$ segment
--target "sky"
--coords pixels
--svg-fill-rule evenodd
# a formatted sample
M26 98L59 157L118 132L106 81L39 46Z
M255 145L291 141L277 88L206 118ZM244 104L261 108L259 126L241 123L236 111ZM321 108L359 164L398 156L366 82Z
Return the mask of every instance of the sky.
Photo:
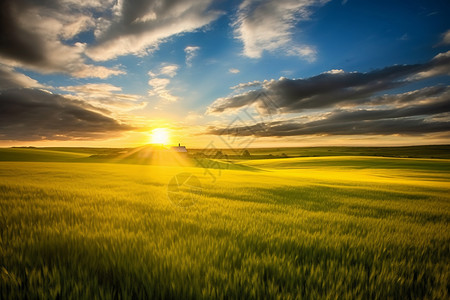
M170 134L168 144L182 144L192 148L223 148L354 145L380 146L436 144L450 144L450 1L276 0L132 0L2 0L0 4L0 146L51 146L134 147L151 143L153 130L164 130Z

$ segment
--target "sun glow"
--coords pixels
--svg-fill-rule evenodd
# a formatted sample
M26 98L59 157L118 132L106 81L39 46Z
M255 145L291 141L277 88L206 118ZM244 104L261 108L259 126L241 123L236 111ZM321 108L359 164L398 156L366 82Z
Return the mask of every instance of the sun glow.
M170 140L170 135L167 129L165 128L157 128L152 130L151 141L152 144L158 144L165 145L169 144Z

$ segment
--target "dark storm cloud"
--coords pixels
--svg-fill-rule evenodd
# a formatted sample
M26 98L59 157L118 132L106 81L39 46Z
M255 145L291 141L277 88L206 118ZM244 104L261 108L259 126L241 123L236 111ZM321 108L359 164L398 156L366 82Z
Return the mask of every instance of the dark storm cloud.
M437 86L426 87L419 90L408 92L402 94L384 95L371 98L368 104L372 105L391 104L405 104L412 103L426 99L437 97L445 97L450 98L450 87L442 85L435 85ZM362 103L368 102L364 99Z
M264 82L261 89L255 90L224 98L219 98L207 108L209 113L220 113L230 109L235 109L254 104L264 112L266 106L261 100L261 93L267 96L282 113L300 112L305 109L324 108L331 107L342 103L349 104L353 103L358 104L370 101L370 97L377 93L395 88L415 80L450 73L450 52L437 56L427 63L411 65L396 65L365 73L355 72L337 72L325 73L305 79L294 79L282 78Z
M280 137L293 136L316 135L390 135L394 134L407 135L418 135L426 133L445 132L450 130L450 122L443 121L437 122L427 122L424 118L410 119L404 119L375 120L367 121L326 122L317 122L303 123L292 121L286 121L274 122L266 124L258 124L248 127L244 127L234 128L230 130L222 128L211 128L205 133L216 135L248 136L253 135L259 137Z
M5 140L42 140L91 139L107 137L133 128L120 123L114 119L89 109L89 105L84 104L80 101L72 101L60 95L53 94L39 90L22 88L24 89L13 89L5 90L0 92L0 139Z
M373 110L364 110L362 109L354 111L344 111L338 110L333 113L323 121L316 121L315 124L326 123L348 122L357 121L365 121L390 119L419 116L427 116L450 112L450 100L448 97L446 100L435 103L405 107L397 109Z
M318 116L320 120L301 122L300 118L294 119L254 124L255 125L228 128L224 127L210 127L206 133L217 135L250 136L267 137L273 136L277 137L288 136L317 135L360 135L364 134L383 135L399 134L404 135L414 135L450 131L450 123L448 115L450 111L450 98L449 87L432 87L408 93L396 95L399 101L395 101L395 95L389 95L395 104L406 100L414 102L420 99L419 95L429 95L425 103L405 106L382 109L378 106L374 109L360 109L348 110L338 109Z
M23 1L12 1L4 0L0 2L0 54L6 57L29 63L36 63L45 60L44 50L44 46L40 37L19 24L17 17L23 10L31 6Z

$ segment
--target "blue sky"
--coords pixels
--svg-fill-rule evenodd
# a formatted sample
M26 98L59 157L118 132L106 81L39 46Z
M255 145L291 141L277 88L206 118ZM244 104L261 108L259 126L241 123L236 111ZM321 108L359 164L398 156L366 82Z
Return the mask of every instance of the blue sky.
M147 143L153 129L164 127L171 132L173 144L178 140L198 148L213 141L220 147L226 135L245 140L251 137L253 146L365 145L372 144L396 145L449 143L449 116L450 26L448 1L386 1L252 0L230 1L194 0L150 1L78 0L50 1L19 0L1 3L4 20L0 28L3 38L0 42L0 106L3 111L3 120L0 124L0 145L136 146ZM276 111L269 112L258 95L264 95L276 106ZM237 118L245 121L239 127L233 121Z

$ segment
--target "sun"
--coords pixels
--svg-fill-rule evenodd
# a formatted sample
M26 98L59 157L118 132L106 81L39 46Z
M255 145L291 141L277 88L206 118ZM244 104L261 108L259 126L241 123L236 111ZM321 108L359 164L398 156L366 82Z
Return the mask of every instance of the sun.
M165 128L157 128L152 130L151 141L152 144L158 144L165 145L169 143L170 139L169 131Z

